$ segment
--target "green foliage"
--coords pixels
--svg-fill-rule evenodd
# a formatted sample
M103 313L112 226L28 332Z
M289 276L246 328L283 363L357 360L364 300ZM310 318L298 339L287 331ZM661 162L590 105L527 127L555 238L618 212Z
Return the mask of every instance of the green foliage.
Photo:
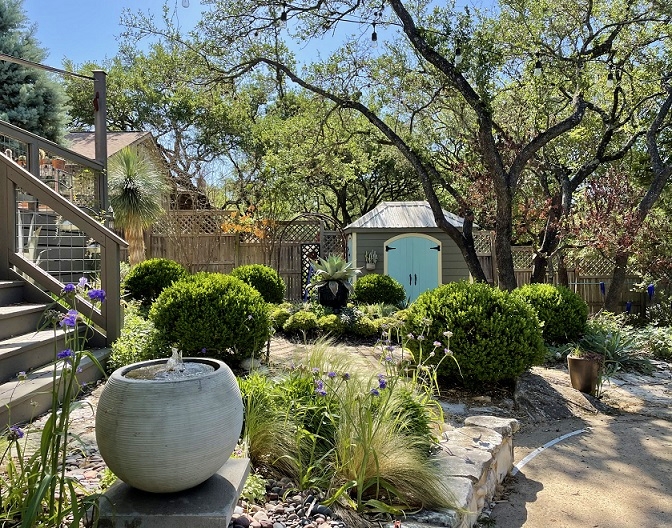
M624 327L614 327L610 324L613 320L602 315L588 321L585 334L577 344L579 349L601 355L604 359L602 378L609 378L619 371L624 370L635 370L650 374L653 368L649 360L641 356L639 343L634 332Z
M282 279L277 272L277 271L270 267L258 264L252 264L237 267L232 270L231 275L240 279L244 282L255 288L262 296L267 303L281 303L284 298L286 287Z
M257 291L237 278L216 273L201 272L176 282L163 291L152 306L149 316L164 339L183 351L186 355L198 353L205 349L210 356L225 360L241 360L260 353L270 336L270 323L266 303Z
M0 119L56 142L62 140L66 118L65 99L62 88L50 78L50 74L32 67L3 61L0 71L0 84L2 91L0 98ZM40 63L47 57L47 51L39 46L32 23L22 10L22 1L4 0L0 2L0 53Z
M318 319L315 313L308 311L298 311L290 316L283 326L284 331L290 334L294 334L301 333L305 335L317 329L318 327Z
M361 271L353 267L351 262L348 262L339 255L329 255L327 259L318 258L318 261L311 261L314 273L308 286L311 289L317 289L325 286L329 288L335 296L340 283L345 286L349 292L353 291L351 280Z
M241 498L249 504L257 504L264 505L266 498L266 480L258 472L253 472L248 475L241 494Z
M144 236L143 230L151 225L163 212L163 201L170 188L162 173L158 170L156 164L145 151L140 150L136 147L127 146L123 148L111 158L108 169L109 200L114 212L115 227L124 230L124 235L128 242L129 264L134 265L143 261L145 257Z
M655 358L662 361L672 361L672 329L668 326L663 327L650 325L638 332L638 342L643 350L647 351Z
M362 337L370 337L379 334L380 327L371 319L365 316L363 316L358 318L351 326L351 331L356 335Z
M539 321L533 308L522 300L506 292L482 283L457 282L447 284L421 294L408 310L407 330L416 337L408 344L412 350L417 351L423 340L427 342L443 341L445 331L453 331L451 347L459 363L465 383L470 384L512 379L521 374L531 366L542 361L545 353ZM443 362L440 374L456 378L459 374L458 367L451 362Z
M77 491L79 484L75 478L66 474L66 458L72 451L71 443L73 438L69 431L72 411L80 405L76 400L83 388L78 379L78 373L84 361L89 361L103 372L102 367L94 355L86 349L86 343L92 334L91 330L83 321L90 318L91 312L86 317L78 311L78 295L91 300L92 308L104 300L105 292L98 289L87 289L86 281L83 277L77 285L67 284L59 300L66 303L73 308L65 314L55 308L45 311L43 330L53 330L54 336L61 331L65 332L63 350L57 350L55 338L52 367L51 408L37 440L28 441L34 431L24 431L20 426L11 426L0 430L0 438L7 438L7 444L0 447L0 518L2 526L23 527L79 526L99 498L97 494L81 496ZM19 383L26 381L26 375L24 371L18 375ZM9 395L10 403L20 385L16 385ZM13 423L10 412L9 423Z
M144 306L149 307L156 299L163 290L175 282L189 275L188 271L180 264L172 260L160 258L152 258L144 261L132 267L128 273L125 280L124 286L131 298L141 301Z
M401 376L393 363L387 362L373 370L327 348L328 342L318 342L307 359L290 371L262 381L257 373L250 382L241 381L241 391L252 416L283 417L284 428L260 427L253 432L263 438L264 442L248 440L261 448L254 454L262 462L272 460L274 470L289 477L303 489L317 487L327 492L327 504L338 501L361 511L391 508L448 506L450 495L438 477L438 468L429 455L435 439L433 432L441 420L428 388L409 381L405 372ZM293 436L275 437L275 429L293 432Z
M323 335L336 336L340 336L345 330L345 326L338 315L334 314L330 314L320 317L317 321L317 325L320 331Z
M276 329L282 329L284 325L292 314L293 312L291 303L284 303L271 309L270 317L272 325Z
M388 275L372 274L367 274L357 280L354 286L355 298L358 303L369 304L374 304L381 303L399 306L403 304L406 299L406 293L403 286L396 280Z
M112 343L112 350L107 365L108 373L120 367L136 362L167 357L171 354L168 344L164 342L160 333L156 330L152 321L145 319L137 310L129 309L124 316L124 324L119 338Z
M588 306L579 295L565 287L546 284L528 284L515 289L513 294L530 304L535 310L539 319L543 324L543 336L546 342L561 344L579 339L584 332L588 315Z

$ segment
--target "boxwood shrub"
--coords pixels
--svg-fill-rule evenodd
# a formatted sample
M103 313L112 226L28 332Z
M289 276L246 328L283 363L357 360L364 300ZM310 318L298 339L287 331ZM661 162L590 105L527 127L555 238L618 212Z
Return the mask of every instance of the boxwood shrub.
M375 274L371 273L357 279L354 286L355 298L357 303L366 304L376 304L380 303L400 306L406 301L406 293L404 287L395 279L387 275Z
M129 295L133 299L139 300L145 307L149 307L164 289L176 281L188 276L189 272L180 264L172 260L160 258L152 258L144 261L132 267L126 276L124 286L125 290Z
M289 317L283 326L284 331L289 334L310 334L318 329L318 316L312 311L301 310L294 313Z
M545 349L539 321L533 308L521 299L506 292L482 283L457 282L447 284L421 294L408 310L406 329L416 337L406 345L416 352L421 345L427 354L435 341L446 343L444 332L451 331L450 347L458 362L466 385L514 379L531 366L543 361ZM459 379L459 371L454 361L442 361L439 368L439 374ZM430 360L438 363L438 354Z
M237 267L232 270L230 275L240 279L254 288L260 293L266 302L277 304L282 302L284 298L286 287L284 282L275 269L261 264L251 264Z
M237 278L217 273L201 272L177 282L163 291L152 306L149 316L166 340L183 350L185 356L200 353L204 350L207 355L227 362L245 359L260 352L270 336L270 324L267 305L260 293L250 286Z
M585 330L588 314L588 306L580 296L566 287L547 284L531 284L518 287L512 294L527 302L535 309L540 320L543 324L543 337L548 343L561 344L579 340Z

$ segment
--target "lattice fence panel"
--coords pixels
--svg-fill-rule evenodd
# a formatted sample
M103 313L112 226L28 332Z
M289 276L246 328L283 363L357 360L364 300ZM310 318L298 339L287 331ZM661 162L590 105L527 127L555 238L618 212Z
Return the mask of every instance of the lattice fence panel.
M344 255L345 251L342 238L338 232L332 231L325 231L322 233L321 248L321 256L326 257L332 254L337 255Z
M519 270L526 270L532 267L533 255L532 248L526 247L524 248L512 248L512 254L514 269Z
M283 230L279 230L282 234L282 242L318 242L320 238L320 223L312 222L292 222L286 226Z
M311 278L310 276L311 270L310 261L315 259L319 255L320 249L320 244L316 243L311 244L301 244L301 282L302 290L304 292Z
M477 255L491 255L491 236L489 232L477 232L473 234L474 238L474 242L475 248Z

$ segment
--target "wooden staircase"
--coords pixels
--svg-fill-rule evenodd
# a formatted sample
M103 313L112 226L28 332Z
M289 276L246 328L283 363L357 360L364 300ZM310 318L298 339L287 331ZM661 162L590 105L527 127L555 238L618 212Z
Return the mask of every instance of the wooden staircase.
M51 409L55 354L65 348L64 335L62 330L40 329L44 311L49 308L55 308L49 297L26 281L18 280L0 280L0 430L11 424L26 422ZM77 376L80 383L91 383L103 377L103 373L90 359L86 358L81 363L82 370ZM99 362L104 366L110 351L109 348L96 348L92 352ZM101 343L99 334L95 334L91 346Z

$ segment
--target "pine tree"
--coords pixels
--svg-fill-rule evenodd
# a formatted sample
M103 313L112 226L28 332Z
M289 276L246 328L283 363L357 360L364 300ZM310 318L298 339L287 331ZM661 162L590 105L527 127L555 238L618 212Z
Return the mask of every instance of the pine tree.
M62 138L66 119L65 98L61 87L45 71L0 60L0 119L50 140L58 141ZM46 57L47 51L40 47L34 36L35 26L30 24L23 10L23 0L0 0L0 53L40 63Z

